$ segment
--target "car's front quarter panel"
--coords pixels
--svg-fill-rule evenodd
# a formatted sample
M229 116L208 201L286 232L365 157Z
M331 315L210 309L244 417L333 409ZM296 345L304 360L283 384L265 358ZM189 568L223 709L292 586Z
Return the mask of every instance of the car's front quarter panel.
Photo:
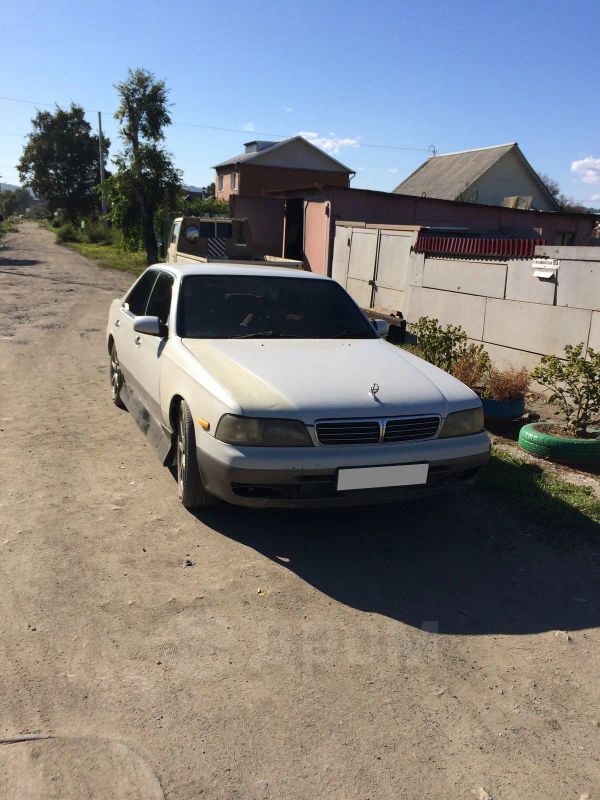
M241 409L233 397L227 392L189 351L177 336L173 335L169 342L169 347L164 354L165 358L161 365L160 384L160 403L164 426L172 431L170 416L173 399L180 396L187 403L195 423L197 441L206 433L198 424L199 418L208 422L210 434L213 433L221 416L226 413L241 414Z

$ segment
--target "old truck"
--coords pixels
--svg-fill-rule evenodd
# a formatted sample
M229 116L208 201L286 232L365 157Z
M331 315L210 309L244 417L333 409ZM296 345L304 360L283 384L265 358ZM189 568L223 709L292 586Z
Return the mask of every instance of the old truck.
M170 231L167 252L166 263L206 263L233 262L237 264L257 266L281 266L290 268L302 268L303 264L299 261L260 253L253 244L251 228L247 219L218 216L180 216L173 221Z

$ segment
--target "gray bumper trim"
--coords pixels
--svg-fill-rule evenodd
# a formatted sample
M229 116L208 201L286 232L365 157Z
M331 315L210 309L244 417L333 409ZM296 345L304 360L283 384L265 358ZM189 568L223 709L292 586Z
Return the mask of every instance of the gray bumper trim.
M311 470L296 470L242 469L227 466L198 449L197 454L200 471L206 489L212 494L232 504L255 507L324 508L385 503L432 495L440 492L471 485L475 480L479 471L489 461L489 452L465 458L430 461L428 483L423 486L360 490L341 492L336 491L337 469Z

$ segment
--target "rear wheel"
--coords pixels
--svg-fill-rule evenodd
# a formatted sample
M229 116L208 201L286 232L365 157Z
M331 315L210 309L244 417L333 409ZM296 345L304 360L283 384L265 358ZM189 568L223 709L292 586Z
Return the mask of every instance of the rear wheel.
M178 491L181 502L187 508L207 507L219 502L217 498L207 492L202 482L197 460L194 426L192 416L186 402L182 401L179 408L177 424L176 458Z
M123 383L123 376L121 371L115 344L113 342L110 352L110 369L111 391L111 397L114 405L121 409L126 410L126 407L120 396Z

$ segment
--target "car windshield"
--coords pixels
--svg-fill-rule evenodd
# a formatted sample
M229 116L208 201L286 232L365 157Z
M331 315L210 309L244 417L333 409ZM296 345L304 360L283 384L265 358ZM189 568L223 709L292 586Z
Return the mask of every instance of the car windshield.
M365 339L377 336L369 322L342 288L333 281L271 276L245 275L211 275L186 276L182 283L179 302L177 331L180 336L190 338L292 338L305 339L338 338Z

